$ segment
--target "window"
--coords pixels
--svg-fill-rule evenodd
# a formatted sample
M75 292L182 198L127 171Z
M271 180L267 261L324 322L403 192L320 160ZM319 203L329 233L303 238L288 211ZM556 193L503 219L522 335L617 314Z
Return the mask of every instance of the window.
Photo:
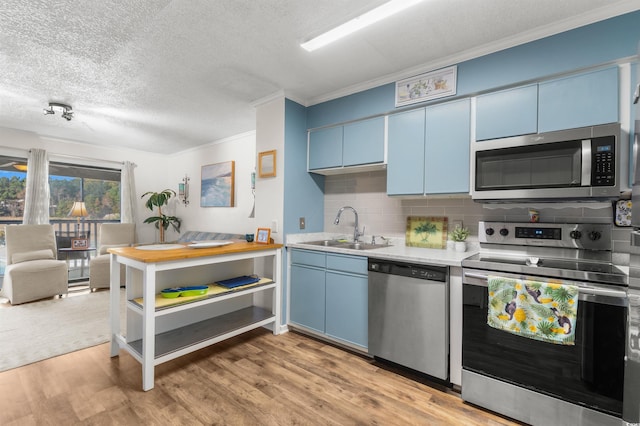
M89 235L91 245L95 247L98 223L120 220L120 170L58 162L50 162L49 167L50 201L50 221L58 232L81 232ZM0 225L6 224L22 223L26 190L27 158L0 155ZM75 201L84 201L88 215L80 220L68 216ZM0 276L4 275L5 255L4 227L0 226Z
M68 215L75 201L84 201L88 214L86 219L101 220L120 220L120 170L93 167L70 164L51 162L49 167L50 199L50 220L68 220Z

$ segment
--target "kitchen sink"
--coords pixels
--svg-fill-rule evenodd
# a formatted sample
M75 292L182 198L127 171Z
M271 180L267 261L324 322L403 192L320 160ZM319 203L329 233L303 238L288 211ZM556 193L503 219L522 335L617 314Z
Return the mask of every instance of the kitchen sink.
M385 244L374 244L359 242L357 243L345 243L338 246L341 248L343 248L359 250L367 250L385 247L389 247L389 245Z
M317 246L333 247L340 248L358 250L368 250L380 248L385 247L391 247L387 244L375 244L360 242L355 243L353 242L343 242L335 240L319 240L315 241L302 242L301 244L307 244Z
M319 246L336 246L341 245L346 243L335 240L317 240L319 241L314 241L302 242L302 244L307 244Z

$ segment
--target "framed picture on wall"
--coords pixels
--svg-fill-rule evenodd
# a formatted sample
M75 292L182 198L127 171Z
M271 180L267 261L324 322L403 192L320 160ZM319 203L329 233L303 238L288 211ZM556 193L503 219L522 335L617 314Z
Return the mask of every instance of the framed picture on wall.
M448 96L456 95L457 79L457 65L446 68L405 79L396 82L396 97L395 101L396 107L401 107L407 105Z
M260 152L258 156L258 173L260 178L267 177L276 177L276 150L272 150L270 151Z
M269 244L270 242L270 228L258 228L256 233L257 237L256 239L256 243L265 244Z
M234 183L235 161L225 162L202 166L201 175L201 207L234 207L234 192L235 190Z

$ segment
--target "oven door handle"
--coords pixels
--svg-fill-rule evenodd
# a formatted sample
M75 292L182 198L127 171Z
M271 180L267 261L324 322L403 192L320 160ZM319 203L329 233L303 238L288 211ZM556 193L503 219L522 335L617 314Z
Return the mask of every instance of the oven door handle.
M579 286L579 293L586 295L603 296L616 298L621 299L626 299L627 295L625 291L611 289L597 288L589 286ZM483 281L482 285L487 285L484 283L488 283L488 275L472 272L464 272L464 277L478 279ZM475 285L471 283L465 283L463 284Z
M466 272L465 270L464 275L465 277L470 278L474 278L486 281L488 281L488 275L484 274L475 273L471 272Z

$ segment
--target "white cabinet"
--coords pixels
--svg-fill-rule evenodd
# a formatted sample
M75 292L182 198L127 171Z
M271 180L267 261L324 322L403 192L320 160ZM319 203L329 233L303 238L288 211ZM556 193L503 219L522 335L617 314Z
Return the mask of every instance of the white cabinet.
M142 364L143 390L151 390L154 385L154 366L259 327L270 327L274 334L278 334L280 325L281 271L281 245L275 244L261 246L254 244L236 243L221 249L196 249L184 248L159 252L150 252L132 247L111 249L111 284L110 317L112 333L111 356L117 356L120 349L124 349ZM253 265L253 259L271 260L272 276L262 280L256 285L239 288L232 291L222 289L218 292L211 289L206 297L164 307L156 300L161 289L170 287L212 283L225 278L232 278ZM120 264L126 265L126 334L120 326L119 276Z

